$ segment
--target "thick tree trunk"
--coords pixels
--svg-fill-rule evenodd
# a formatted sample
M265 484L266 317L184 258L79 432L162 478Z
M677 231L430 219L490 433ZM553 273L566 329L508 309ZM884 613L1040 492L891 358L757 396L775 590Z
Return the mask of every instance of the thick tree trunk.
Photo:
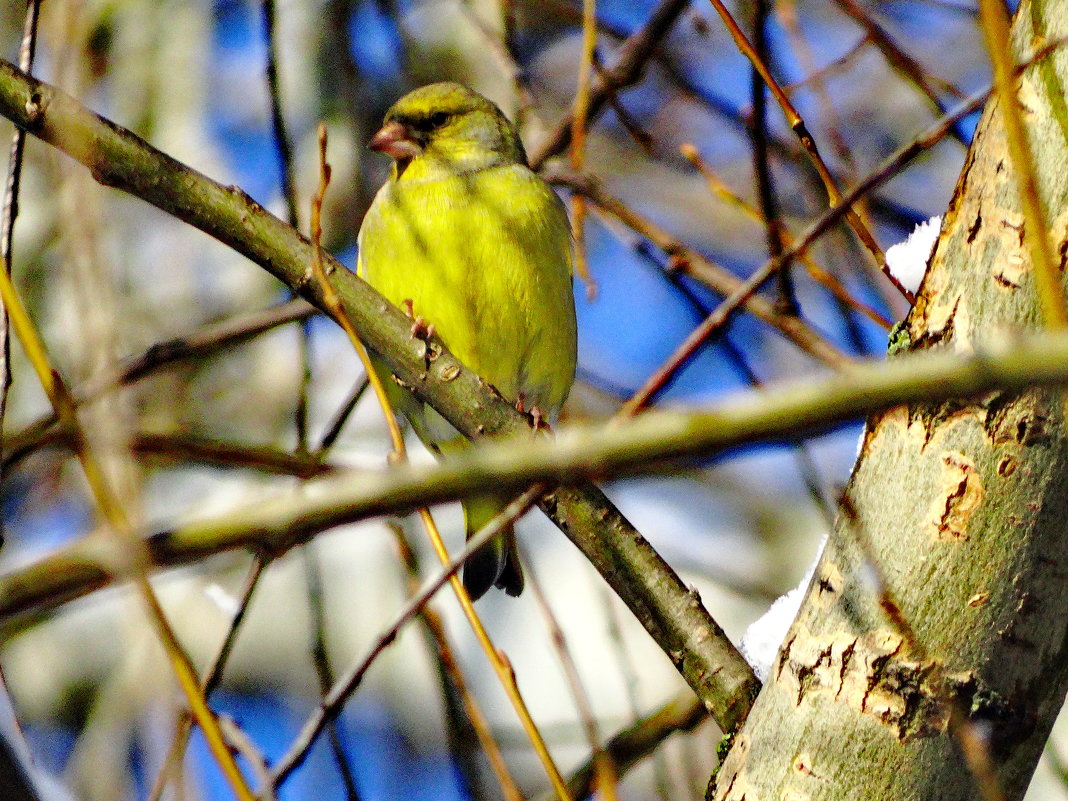
M769 680L708 792L717 801L851 799L960 801L991 796L962 756L961 742L978 737L970 757L990 760L996 784L1007 800L1022 798L1068 687L1068 434L1062 392L993 393L979 401L897 408L870 421L838 523ZM907 324L914 348L945 348L967 353L989 339L1041 324L1034 278L1023 235L1023 217L998 103L988 103L919 298ZM1063 48L1026 71L1018 85L1024 120L1030 132L1051 241L1063 273L1068 251L1068 53ZM1068 0L1024 2L1012 30L1016 62L1068 34Z

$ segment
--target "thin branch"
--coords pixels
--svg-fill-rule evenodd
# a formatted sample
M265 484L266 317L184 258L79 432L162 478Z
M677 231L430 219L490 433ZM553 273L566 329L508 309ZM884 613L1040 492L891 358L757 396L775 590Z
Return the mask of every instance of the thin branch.
M292 476L305 479L326 475L337 470L338 465L324 462L319 455L293 453L275 447L240 444L186 433L170 433L139 431L132 433L128 445L131 452L137 456L180 462L194 462L226 469L247 469L269 474ZM76 432L68 428L56 426L34 435L32 446L34 450L52 446L61 446L74 450L78 445ZM17 443L5 465L10 466L29 452L29 448Z
M937 111L942 116L949 110L932 84L937 83L946 92L952 95L959 101L965 99L964 94L953 84L936 78L900 46L888 32L884 30L856 0L833 0L837 6L864 29L868 38L878 48L892 68L917 88ZM952 130L953 138L966 147L970 144L956 127Z
M800 477L817 508L823 515L828 525L833 524L834 512L824 497L822 490L822 484L816 464L804 442L799 441L792 444ZM754 389L759 389L765 384L753 369L743 350L739 348L733 343L728 335L724 335L720 341L721 350L736 369ZM678 275L660 270L658 274L665 277L670 284L701 319L709 314L711 310L697 295L688 288ZM642 251L646 259L659 268L654 259Z
M9 158L8 172L0 215L0 268L11 274L13 263L14 224L18 213L18 201L26 133L17 127L12 136ZM5 445L3 432L12 377L10 361L10 331L7 309L0 304L0 397L0 456L4 453ZM19 52L19 67L26 73L31 72L36 48L40 4L39 0L28 0L23 34ZM0 481L5 476L4 468L0 465ZM0 521L0 542L2 542L2 521Z
M772 75L731 15L722 0L710 0L736 44L740 52L747 57L763 79L782 109L788 125L795 134L809 157L827 192L829 203L832 209L843 204L843 199L834 179L819 153L818 149L803 119ZM870 231L852 208L847 206L845 216L858 237L879 264L883 261L882 252Z
M72 402L77 407L120 385L128 385L152 373L177 362L202 358L240 344L275 328L320 313L317 309L300 298L264 310L242 315L216 323L206 325L190 335L156 343L140 354L124 359L113 369L92 379L71 391ZM53 413L39 418L8 438L8 450L4 455L2 471L8 470L39 447L44 446L64 435L55 428L56 419Z
M589 697L567 643L566 637L531 564L527 559L527 581L533 593L536 604L540 609L550 633L551 642L560 662L588 744L591 750L594 768L596 792L606 801L618 801L617 787L618 771L601 744L601 737Z
M673 268L688 273L722 296L729 297L743 286L742 280L698 252L690 248L650 220L640 215L621 201L608 193L599 182L587 176L572 176L554 172L547 176L551 182L584 194L600 208L649 240L673 259ZM820 334L796 317L779 313L770 302L760 296L750 295L745 302L745 308L757 318L773 326L784 336L804 351L821 362L836 369L846 369L851 360Z
M334 674L330 661L326 638L326 621L321 572L318 559L318 552L313 541L302 549L302 554L305 571L306 592L312 614L313 643L312 648L313 659L321 695L325 696L329 691L334 681ZM344 749L338 720L334 719L329 724L327 734L332 755L343 784L347 801L356 801L360 798L354 776Z
M638 676L635 663L635 655L624 642L619 611L618 607L612 595L606 592L600 594L606 620L606 632L613 646L613 656L615 663L619 668L625 683L630 721L624 728L631 728L638 724L642 717L640 704L638 700ZM668 801L671 797L669 788L670 770L664 753L658 749L651 753L653 760L652 769L654 785L660 801ZM617 773L621 778L626 774L627 766L616 761ZM678 696L695 704L704 711L695 697L685 698L688 692ZM585 764L586 769L593 768L592 754ZM610 747L612 741L620 736L617 732L605 746ZM574 781L578 774L572 774L568 782ZM619 758L617 753L613 759Z
M278 68L278 44L276 34L276 8L274 0L262 0L262 16L267 57L265 74L270 105L273 136L277 152L281 186L287 212L287 222L295 228L299 228L298 206L292 166L292 144L283 113ZM299 352L300 380L298 384L298 396L294 414L294 422L297 435L297 453L308 452L309 393L312 377L311 329L306 319L301 321L299 337Z
M457 572L471 554L479 547L484 545L526 511L540 493L536 488L524 493L468 540L459 554L451 559L435 577L410 598L391 624L377 638L368 653L350 668L325 697L317 709L305 724L290 748L274 767L271 774L271 786L278 787L306 758L310 748L326 725L336 717L347 700L361 683L367 671L385 649L395 641L401 629L417 615L429 601Z
M321 460L333 446L340 435L341 431L370 385L369 378L365 374L357 382L344 403L339 408L326 430L318 446L315 450L316 457Z
M943 138L951 125L983 103L988 95L987 91L974 96L952 114L893 154L873 173L859 183L841 200L840 204L829 209L818 219L779 257L768 261L756 271L689 335L628 402L626 408L632 413L648 405L673 379L710 337L726 325L734 313L792 258L803 252L820 236L827 231L860 198L898 173L903 166Z
M243 584L234 615L226 634L201 682L202 689L206 697L211 695L220 683L225 667L228 662L254 593L268 564L267 558L256 555ZM187 711L181 715L176 733L158 774L147 796L147 801L159 801L170 778L179 769L192 729L192 719Z
M740 133L745 134L745 113L723 98L716 95L709 89L706 82L700 83L678 65L664 52L664 48L657 48L649 59L649 63L654 63L671 83L674 97L682 101L691 102L704 108L735 128ZM811 163L803 149L795 143L797 138L789 139L772 136L769 140L769 145L775 155L802 169L810 169ZM871 200L873 208L892 220L912 219L911 209L905 209L891 199L883 197L875 197ZM622 42L627 39L626 32L609 20L598 19L599 30ZM573 2L566 0L541 0L542 3L550 3L558 10L577 18L580 13ZM805 172L806 181L814 176L819 183L819 177Z
M282 109L278 67L278 45L276 35L276 8L274 0L262 0L262 16L267 59L265 73L270 104L272 131L277 154L283 198L286 206L288 223L297 228L299 220L297 198L292 172L292 144Z
M858 365L850 374L770 386L761 394L745 393L700 411L655 411L611 426L575 425L558 427L555 439L484 443L461 456L430 466L400 466L378 474L361 473L358 483L343 474L318 482L316 496L284 495L150 537L147 544L156 567L179 566L225 551L246 548L279 554L329 528L379 515L403 513L420 506L456 500L483 492L490 481L502 492L521 491L538 481L572 483L587 477L658 473L673 470L679 459L709 458L744 444L780 442L903 404L936 403L955 398L971 398L997 389L1015 391L1034 386L1057 386L1068 383L1068 335L1047 333L1002 340L969 356L934 351ZM0 620L37 608L52 608L111 583L112 578L100 564L98 543L83 539L29 565L0 576Z
M749 127L752 144L752 154L761 218L764 225L769 259L776 259L781 257L785 248L785 226L780 216L779 205L770 163L767 124L767 106L766 87L759 70L754 64L750 71L750 89L753 112ZM799 317L799 310L790 269L791 261L784 261L777 275L777 295L775 305L777 312ZM753 33L755 52L758 61L766 63L768 59L767 28L771 0L756 0L753 4Z
M575 99L571 114L570 166L573 171L581 173L584 162L587 121L590 101L590 83L597 36L596 21L596 0L583 0L582 31L582 44ZM596 296L596 285L591 276L586 257L585 226L586 207L585 198L577 193L571 197L571 222L574 242L575 272L585 284L588 299L592 301Z
M304 300L297 298L260 311L242 314L219 322L208 324L185 336L156 343L140 354L124 359L113 373L77 390L76 397L90 399L117 384L129 384L161 368L178 362L198 359L244 343L278 327L307 319L322 312Z
M641 76L645 65L677 19L689 4L690 0L661 0L644 25L627 38L620 47L614 63L600 75L600 80L590 89L586 115L587 124L594 122L611 94L637 81ZM570 145L574 115L568 114L558 122L556 126L530 155L529 162L532 169L538 170L547 159L561 152Z
M237 756L242 757L243 763L248 766L248 772L260 782L268 775L269 771L266 758L255 742L249 737L235 720L225 715L219 715L219 722L229 748ZM268 794L260 801L277 801L277 797L273 794Z
M808 251L798 256L813 279L828 290L843 304L865 316L873 322L889 330L894 324L871 306L856 298L839 279L818 264ZM728 187L702 158L698 150L691 144L685 144L680 147L680 152L703 176L713 194L744 213L760 225L764 222L761 212L752 206ZM787 248L792 244L792 236L786 226L781 229ZM682 265L680 269L686 270L686 265ZM701 280L700 274L693 276Z
M640 124L626 108L617 91L610 91L607 97L607 102L615 114L618 120L637 145L648 155L652 157L654 141L652 136L641 128ZM604 80L604 68L596 51L594 51L592 65L598 76Z
M533 105L532 95L528 87L525 71L515 58L516 47L515 34L515 10L512 0L502 0L498 3L501 14L501 24L499 33L487 24L468 2L459 3L459 9L478 30L502 71L510 77L517 98L517 107L512 119L518 129L525 123Z
M604 750L621 776L662 745L667 738L676 733L691 731L709 717L698 700L687 692L680 694L659 709L611 737L605 745ZM568 778L568 786L574 799L585 799L594 792L595 767L592 757ZM551 796L544 794L535 797L534 801L551 801Z
M510 773L483 711L468 687L448 641L440 616L428 604L418 613L424 632L435 655L444 697L449 749L464 785L463 789L475 801L484 801L488 798L479 773L476 743L481 746L499 783L506 801L522 801L523 796ZM400 525L391 524L406 573L409 594L414 595L420 588L420 571L416 553L410 546Z
M293 476L306 479L329 474L337 470L337 465L323 463L317 455L294 454L280 449L267 446L251 446L221 441L189 434L171 434L144 432L136 435L131 443L131 447L135 454L179 461L195 461L219 467L249 469L265 473Z

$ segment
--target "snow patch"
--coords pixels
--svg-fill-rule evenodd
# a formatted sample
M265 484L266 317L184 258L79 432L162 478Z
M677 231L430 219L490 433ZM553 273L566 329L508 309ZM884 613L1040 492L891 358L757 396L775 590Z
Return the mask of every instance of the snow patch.
M885 253L886 266L892 276L911 293L916 293L926 272L928 263L939 234L942 220L942 216L935 216L918 225L905 241L891 246Z
M747 628L740 642L740 651L763 684L767 680L771 666L783 641L799 610L802 600L824 550L827 540L826 534L818 546L815 558L804 575L797 587L777 599L765 614Z

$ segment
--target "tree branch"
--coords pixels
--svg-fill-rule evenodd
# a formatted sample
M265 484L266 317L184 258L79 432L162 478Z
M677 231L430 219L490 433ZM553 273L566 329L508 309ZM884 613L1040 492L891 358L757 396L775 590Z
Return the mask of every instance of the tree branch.
M427 466L399 466L379 473L359 472L355 481L350 471L322 480L298 495L282 495L239 510L156 534L148 542L156 567L184 565L227 550L248 549L280 553L333 526L461 498L484 490L489 481L503 491L520 490L538 481L577 483L588 477L672 471L682 459L707 458L739 445L784 440L904 404L936 403L1001 391L1068 384L1068 335L1043 334L1006 342L966 357L945 353L927 353L858 365L850 374L744 393L710 408L694 412L656 411L607 427L588 425L562 427L554 440L528 438L483 443L460 456ZM51 608L108 584L110 579L97 560L93 542L87 538L29 565L0 577L0 619L36 609ZM564 506L561 497L581 496L586 489L561 488L550 494L545 505ZM597 553L611 560L613 545Z
M99 182L128 192L207 233L251 259L319 308L326 308L320 282L311 280L312 249L307 239L262 208L237 187L225 187L155 149L129 131L89 111L61 90L27 76L10 62L0 61L0 113L28 132L53 145L87 166ZM623 599L723 727L730 730L742 721L759 684L746 663L704 608L635 528L593 486L559 493L541 507L602 572L605 579ZM410 339L410 320L333 258L323 257L345 314L366 345L380 355L395 375L468 437L494 436L521 431L529 433L528 421L436 342L429 345ZM70 566L82 582L90 583L96 566L81 559Z

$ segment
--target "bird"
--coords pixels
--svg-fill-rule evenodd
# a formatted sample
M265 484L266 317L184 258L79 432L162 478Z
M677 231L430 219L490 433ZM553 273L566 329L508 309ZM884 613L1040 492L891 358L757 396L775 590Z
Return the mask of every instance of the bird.
M577 356L577 328L573 284L573 243L567 213L558 195L530 168L517 129L493 102L459 83L441 81L404 94L388 111L368 147L392 158L391 173L367 210L358 235L357 274L388 299L435 333L452 354L509 401L538 420L554 422L574 382ZM462 582L473 600L495 586L515 597L522 592L524 580L513 529L509 528L472 554L464 565ZM395 381L384 380L391 401L424 444L437 455L448 455L470 446L466 439L437 412ZM463 501L468 539L507 505L511 496L486 493ZM388 380L389 370L377 359L374 370Z

